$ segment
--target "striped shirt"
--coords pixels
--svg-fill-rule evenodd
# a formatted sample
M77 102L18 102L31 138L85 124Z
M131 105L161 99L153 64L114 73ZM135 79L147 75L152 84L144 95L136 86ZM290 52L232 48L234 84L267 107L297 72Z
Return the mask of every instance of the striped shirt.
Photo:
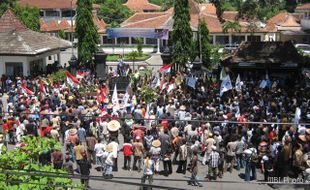
M210 154L209 159L209 163L212 168L217 168L218 166L219 161L220 157L218 152L214 151L213 150Z

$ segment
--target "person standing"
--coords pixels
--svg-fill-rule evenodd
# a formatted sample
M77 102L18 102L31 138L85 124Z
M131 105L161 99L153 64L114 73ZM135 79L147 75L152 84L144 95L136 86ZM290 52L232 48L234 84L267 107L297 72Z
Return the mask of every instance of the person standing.
M151 155L152 154L148 153L145 158L143 162L144 169L143 170L143 175L141 181L142 184L144 184L147 178L148 181L148 184L151 185L152 185L153 181L154 167L154 160L151 159ZM140 190L144 190L145 189L149 190L152 188L146 188L142 186L141 186Z
M161 149L161 142L159 140L155 140L152 142L152 146L149 152L151 153L152 160L154 161L155 167L155 174L158 174L159 172L160 161Z
M212 150L209 156L208 178L210 180L212 177L215 181L217 179L218 171L218 169L220 157L219 153L216 150L216 146L212 146Z
M268 181L268 177L270 176L273 171L272 162L271 157L267 155L264 155L261 160L261 166L262 172L264 175L264 181Z
M245 144L242 139L242 137L239 137L239 141L237 143L236 148L236 152L235 150L236 154L237 169L239 172L239 170L244 168L243 159L242 157L245 146Z
M208 134L208 138L205 142L205 153L204 155L202 164L205 165L207 164L209 156L212 151L212 147L215 143L215 141L213 137L213 134L211 133Z
M164 175L167 177L168 175L172 174L172 163L171 158L172 150L171 146L166 150L166 154L165 152L163 160L164 171Z
M236 156L236 152L234 151L236 151L237 141L234 140L230 142L227 145L227 155L226 170L230 172L231 173L233 169L235 161Z
M54 169L61 169L63 164L63 154L60 149L60 147L54 151L51 156L52 156L52 160L54 167Z
M80 169L81 178L81 182L84 186L88 188L90 187L89 184L89 177L91 166L91 162L87 159L87 155L86 152L81 156L83 156L81 160L79 161Z
M193 152L193 156L191 160L191 165L190 172L192 173L190 181L188 183L189 185L202 187L202 184L199 183L197 178L198 170L198 153L195 149Z
M251 171L252 173L252 179L255 180L256 180L256 166L258 158L257 151L254 147L250 147L252 148L249 148L244 151L245 159L245 181L249 182L251 179Z
M184 174L186 173L187 159L188 155L186 141L184 138L182 141L182 144L179 149L179 160L178 167L176 172L178 173L182 173Z
M95 145L94 149L96 156L96 166L97 164L96 169L102 171L103 171L103 156L105 149L106 145L102 143L101 139L98 139L97 143Z
M80 172L80 161L83 160L83 154L86 153L84 146L79 143L81 142L76 142L76 144L73 149L74 149L74 153L77 164L77 171Z
M91 161L94 165L96 162L96 153L94 149L95 149L95 144L96 146L97 141L95 137L91 132L88 137L86 137L87 152L89 161Z
M126 170L131 170L130 167L132 153L133 145L131 144L129 139L127 137L126 140L124 144L123 145L124 162L124 166L123 169Z
M134 156L134 160L132 169L135 170L136 170L140 171L141 169L141 163L143 158L144 152L144 147L142 143L141 144L140 139L139 135L136 139L136 142L133 143ZM138 163L138 168L137 165L137 161Z
M114 162L113 167L113 171L118 171L118 156L119 144L118 144L115 136L111 137L111 141L109 144L111 147L112 145L113 151L112 150L113 155L113 160Z
M105 179L112 179L113 177L112 173L113 169L114 162L113 147L111 144L108 144L106 147L106 152L107 154L105 160L106 167L105 172L103 175Z

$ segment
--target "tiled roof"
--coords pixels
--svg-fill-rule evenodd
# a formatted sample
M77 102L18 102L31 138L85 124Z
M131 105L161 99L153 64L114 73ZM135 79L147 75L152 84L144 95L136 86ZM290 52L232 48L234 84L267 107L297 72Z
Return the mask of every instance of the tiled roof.
M301 26L298 19L293 15L290 13L284 11L276 15L267 21L267 26L271 27L273 23L274 26L275 24L275 27L301 27Z
M162 8L159 6L151 3L150 4L148 0L129 0L123 5L127 6L130 9L137 12L142 12L146 10L149 11L154 11L159 10Z
M18 0L19 4L22 5L27 5L36 7L40 9L71 9L71 8L75 9L77 6L77 0ZM97 4L93 4L93 9L99 9L100 7L101 6Z
M27 30L26 26L23 25L21 21L17 18L11 9L8 9L2 16L0 20L0 32L4 32L16 30L14 31L23 31Z
M0 55L35 55L43 53L49 51L56 50L62 48L66 48L71 46L70 42L45 34L38 32L33 31L25 27L13 13L11 9L8 9L3 15L0 20Z
M308 4L302 4L304 5L297 6L296 10L309 10L310 8L310 3L306 3Z
M173 13L174 13L173 9L169 9L169 10L165 12L147 13L136 13L131 17L121 24L121 27L126 28L153 28L160 29L167 28L171 29L173 27L168 25L173 25ZM196 3L192 0L189 0L191 18L190 22L191 26L194 30L198 28L199 12L199 8L200 6L201 15L201 19L203 19L207 25L210 33L223 33L222 24L219 20L216 14L216 9L213 4L209 3L202 4L198 7ZM238 15L237 11L227 11L223 13L223 19L230 21L235 21ZM250 24L246 18L239 18L238 20L241 27L241 32L250 32L248 26ZM255 32L269 32L266 28L258 27ZM272 25L273 24L269 24L268 27L273 30Z
M50 23L46 22L44 19L40 19L40 31L43 32L56 32L60 30L64 30L66 32L75 32L75 27L71 28L71 24L66 19L62 19L60 23L59 23L54 19L51 20ZM100 20L97 16L93 16L93 20L98 29L98 33L105 33L106 23L102 20Z

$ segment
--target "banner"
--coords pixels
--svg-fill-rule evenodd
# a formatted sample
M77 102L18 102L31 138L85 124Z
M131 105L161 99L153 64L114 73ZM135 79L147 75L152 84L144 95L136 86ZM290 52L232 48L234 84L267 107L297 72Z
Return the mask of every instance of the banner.
M105 31L107 31L107 36L109 39L113 38L130 37L139 38L139 37L143 38L160 39L168 40L169 36L169 30L167 29L162 29L158 30L152 29L145 29L139 28L141 29L135 28L109 28Z
M232 89L233 88L232 85L231 80L229 75L227 75L223 80L221 85L220 92L220 96L222 96L224 92L226 92Z
M197 80L193 77L189 77L187 81L188 86L193 87L191 88L195 89L196 83Z

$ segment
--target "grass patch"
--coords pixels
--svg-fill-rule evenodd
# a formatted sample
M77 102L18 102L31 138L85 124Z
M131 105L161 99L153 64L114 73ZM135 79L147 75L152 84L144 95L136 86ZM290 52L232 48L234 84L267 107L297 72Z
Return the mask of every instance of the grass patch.
M119 57L119 55L108 55L106 61L118 61ZM136 57L135 61L136 60L144 60L142 61L149 59L151 56L147 54L143 54L142 56ZM128 55L125 55L124 57L124 61L132 61Z

